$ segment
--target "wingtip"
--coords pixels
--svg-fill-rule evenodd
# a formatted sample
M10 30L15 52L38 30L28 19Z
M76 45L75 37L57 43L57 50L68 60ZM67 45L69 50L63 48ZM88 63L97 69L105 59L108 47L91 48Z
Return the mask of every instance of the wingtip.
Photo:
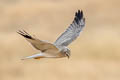
M83 10L79 10L75 13L83 15Z
M15 32L19 34L19 30L18 30Z
M16 32L24 37L29 39L33 39L31 35L30 35L24 30L19 30Z
M78 10L78 18L81 19L83 18L83 11L82 10Z
M82 10L78 10L75 14L75 20L78 25L78 23L83 17L84 17L83 12Z

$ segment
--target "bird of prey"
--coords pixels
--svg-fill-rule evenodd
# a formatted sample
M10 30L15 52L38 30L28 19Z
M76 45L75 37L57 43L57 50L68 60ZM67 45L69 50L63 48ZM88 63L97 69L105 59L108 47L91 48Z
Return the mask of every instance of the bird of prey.
M70 50L67 46L73 41L80 35L80 33L85 25L85 19L83 15L83 11L82 10L78 10L75 14L74 20L73 21L71 25L70 23L70 26L66 29L64 33L62 33L60 37L53 43L51 43L40 40L37 38L33 36L32 36L29 34L24 30L18 30L17 33L23 36L27 41L31 43L32 46L38 50L40 50L40 52L31 56L30 56L23 58L23 60L26 59L35 58L33 59L48 58L57 58L68 57L69 59L70 55Z

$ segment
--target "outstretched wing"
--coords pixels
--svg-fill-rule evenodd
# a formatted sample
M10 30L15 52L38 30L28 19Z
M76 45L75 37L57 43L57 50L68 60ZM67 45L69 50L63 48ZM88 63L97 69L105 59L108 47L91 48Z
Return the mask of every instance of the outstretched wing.
M32 36L25 31L23 29L22 31L20 30L18 31L17 32L17 33L23 36L27 41L31 43L33 47L34 47L42 52L48 51L47 52L52 50L54 53L54 51L58 51L58 47L57 49L56 46L50 43L43 41L40 40Z
M75 13L75 17L71 25L67 28L65 32L63 33L62 34L55 42L54 44L58 46L68 46L71 42L77 38L85 25L85 19L83 15L83 12L79 10L77 10L79 11Z

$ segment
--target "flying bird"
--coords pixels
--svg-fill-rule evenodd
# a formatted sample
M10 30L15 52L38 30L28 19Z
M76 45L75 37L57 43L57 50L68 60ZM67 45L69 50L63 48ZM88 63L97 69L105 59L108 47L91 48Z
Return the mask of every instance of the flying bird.
M71 25L70 23L70 26L65 30L66 31L62 33L60 37L58 37L58 39L53 43L51 43L40 40L37 38L33 36L32 36L29 34L24 30L18 30L17 33L23 36L27 41L31 43L32 46L38 50L40 50L40 52L36 54L23 58L22 60L26 59L35 58L33 59L48 58L57 58L68 57L68 58L70 57L70 53L71 53L69 48L67 46L73 41L80 35L80 33L84 27L85 25L85 19L83 13L83 11L82 10L78 10L75 14L74 20L73 21Z

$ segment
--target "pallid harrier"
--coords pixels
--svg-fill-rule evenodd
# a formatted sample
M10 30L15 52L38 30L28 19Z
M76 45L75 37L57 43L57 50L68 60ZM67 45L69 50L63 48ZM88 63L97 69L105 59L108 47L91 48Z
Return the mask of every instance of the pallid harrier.
M31 56L26 57L22 60L26 59L35 58L33 59L48 58L57 58L68 57L69 59L70 55L70 51L67 46L78 37L80 33L85 25L85 19L83 15L83 12L79 10L77 10L79 11L75 13L75 17L72 23L66 30L53 44L48 42L43 41L38 39L33 36L32 36L25 31L23 30L19 30L16 32L23 36L26 40L32 44L32 46L38 50L40 50L40 53L35 54Z

